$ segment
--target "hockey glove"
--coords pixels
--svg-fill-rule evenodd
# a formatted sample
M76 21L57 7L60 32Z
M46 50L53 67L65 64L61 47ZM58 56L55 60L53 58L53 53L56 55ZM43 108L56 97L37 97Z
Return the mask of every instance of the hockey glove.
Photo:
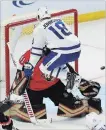
M23 68L24 72L26 78L27 76L27 78L31 76L33 72L34 68L32 64L28 62L26 64L25 63Z
M80 85L79 89L82 95L86 97L90 97L89 98L97 96L99 92L101 87L99 83L92 81L88 81L84 79L82 79Z

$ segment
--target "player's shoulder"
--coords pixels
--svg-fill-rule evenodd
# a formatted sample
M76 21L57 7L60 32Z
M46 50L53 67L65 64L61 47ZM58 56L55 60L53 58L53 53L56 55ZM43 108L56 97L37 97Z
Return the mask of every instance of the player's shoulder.
M48 22L48 19L46 19L40 22L38 22L38 23L35 27L33 32L36 33L36 32L44 30L44 24Z
M62 19L54 18L49 18L51 19L47 19L43 21L42 20L42 25L44 29L48 29L49 25L50 27L53 23L57 23L56 22L61 20Z
M35 27L33 31L33 33L38 33L36 32L42 31L43 27L42 28L42 23L38 23Z
M60 21L62 20L58 18L49 18L51 19L46 19L38 23L34 30L34 33L36 33L36 32L45 30L45 28L55 22Z

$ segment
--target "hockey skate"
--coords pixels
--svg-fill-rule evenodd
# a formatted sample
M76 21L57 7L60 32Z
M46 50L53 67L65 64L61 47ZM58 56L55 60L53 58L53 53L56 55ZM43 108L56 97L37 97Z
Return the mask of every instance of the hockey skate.
M78 88L80 85L81 80L81 76L78 75L74 73L70 73L70 71L67 75L67 79L68 81L67 82L66 89L68 93L72 93L71 92L73 88Z

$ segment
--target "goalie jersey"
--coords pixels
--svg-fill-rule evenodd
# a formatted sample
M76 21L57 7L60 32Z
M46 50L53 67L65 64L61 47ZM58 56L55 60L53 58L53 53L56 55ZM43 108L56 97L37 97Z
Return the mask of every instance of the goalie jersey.
M50 87L55 84L60 80L56 78L52 78L52 80L51 81L47 81L43 75L44 74L40 71L39 67L42 62L43 58L37 63L38 64L34 67L34 71L30 82L30 89L35 91L39 91L44 90ZM19 63L22 67L26 62L28 62L30 58L30 50L28 50L27 52L26 50L26 54L25 52L21 57L19 61Z
M33 38L33 43L31 53L31 57L29 62L33 65L35 66L38 61L42 55L42 49L46 46L54 52L62 54L66 54L78 52L80 51L80 42L78 38L72 33L69 26L64 23L61 19L53 19L50 18L46 19L39 23L39 25L34 29L33 36L34 40ZM36 57L36 62L35 59L35 55Z

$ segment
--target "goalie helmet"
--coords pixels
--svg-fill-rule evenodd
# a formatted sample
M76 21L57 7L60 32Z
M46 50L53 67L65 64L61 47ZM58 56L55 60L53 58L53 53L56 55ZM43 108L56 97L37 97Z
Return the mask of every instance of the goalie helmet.
M43 20L45 18L50 18L51 17L49 13L48 14L48 10L47 7L42 7L38 9L37 14L37 19L39 20Z

